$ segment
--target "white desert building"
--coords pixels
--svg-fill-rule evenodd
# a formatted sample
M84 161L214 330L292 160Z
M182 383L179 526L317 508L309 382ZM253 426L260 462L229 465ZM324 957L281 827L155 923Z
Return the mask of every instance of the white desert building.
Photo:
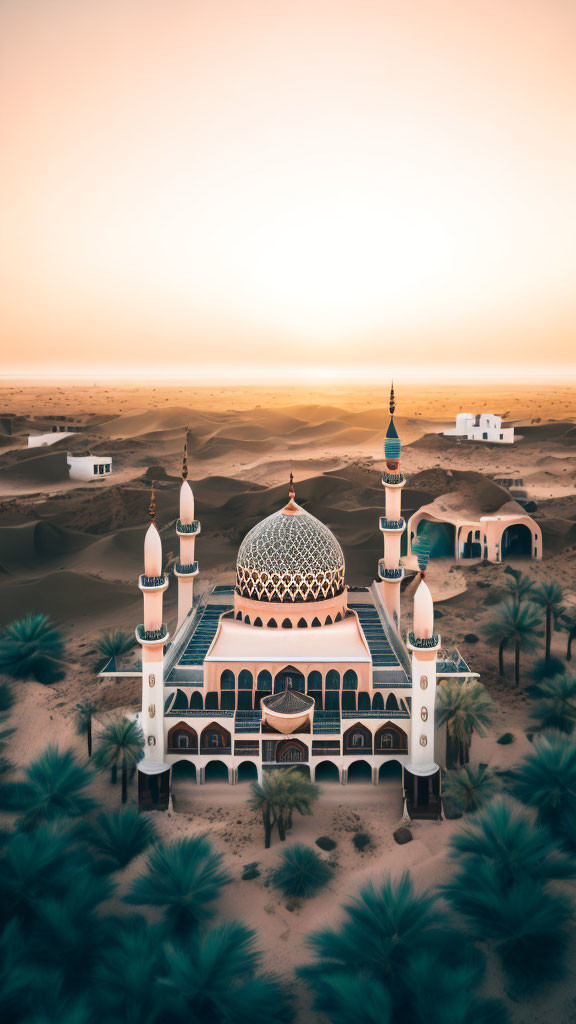
M98 480L110 475L112 471L112 458L108 456L84 455L73 455L67 454L67 461L70 479L88 482L89 481Z
M444 436L461 438L472 441L481 441L500 444L514 444L514 427L502 428L502 420L500 416L490 413L484 413L475 415L471 413L459 413L456 418L456 427L444 430Z
M435 629L432 597L423 576L427 557L420 557L421 577L415 591L413 629L402 637L400 592L404 571L400 563L400 540L406 524L401 515L401 495L405 480L399 465L401 446L394 423L394 392L390 402L391 418L385 441L385 514L380 521L385 553L378 566L378 579L363 591L347 591L344 556L338 540L326 526L298 504L291 478L287 503L248 531L238 551L235 585L219 585L200 601L194 601L194 580L198 573L194 543L200 532L184 459L176 533L181 551L174 572L178 590L178 618L172 639L163 615L163 596L168 586L153 498L150 523L144 543L144 571L139 580L144 606L143 622L135 631L142 651L142 665L125 670L113 661L100 674L107 676L131 675L141 677L142 697L141 725L145 736L145 755L139 766L139 802L142 809L167 809L173 779L185 777L203 784L222 777L232 784L293 764L314 780L350 781L364 779L375 784L390 775L397 776L410 817L440 816L440 772L436 750L435 699L437 680L475 676L457 650L444 651Z

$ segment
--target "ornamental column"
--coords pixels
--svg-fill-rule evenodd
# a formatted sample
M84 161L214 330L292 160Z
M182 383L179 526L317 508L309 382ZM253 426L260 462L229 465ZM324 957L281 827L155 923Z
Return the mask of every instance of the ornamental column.
M382 478L382 483L385 489L385 516L380 517L380 529L383 535L384 549L384 556L379 562L378 571L382 586L384 603L390 619L399 631L401 609L400 596L401 582L404 577L404 570L400 564L401 546L401 538L405 528L405 522L401 514L401 491L407 481L400 471L399 459L401 451L401 443L394 423L395 401L393 384L390 393L390 420L385 439L384 448L386 468Z
M435 711L437 654L440 647L440 635L434 632L434 612L432 596L424 578L428 556L427 546L424 541L418 551L418 560L421 571L419 584L414 597L414 619L413 630L407 635L407 646L412 656L412 680L409 760L404 767L404 785L408 814L413 818L441 817L440 788L440 772L435 760Z
M168 581L162 570L162 546L160 537L154 521L155 515L154 487L153 486L149 510L151 521L144 542L144 572L139 578L139 587L143 595L144 607L144 622L136 628L136 636L142 651L142 702L141 725L145 741L144 758L138 763L138 784L139 806L141 810L166 810L169 802L170 776L170 766L164 762L164 648L169 636L166 626L163 622L163 595L168 586Z
M193 592L194 578L198 573L198 564L195 560L195 539L200 532L200 523L194 519L194 500L193 493L187 479L188 475L187 454L187 443L185 443L182 470L182 482L180 493L179 518L176 525L176 533L179 539L179 560L173 569L178 582L178 608L177 631L178 631L193 607Z

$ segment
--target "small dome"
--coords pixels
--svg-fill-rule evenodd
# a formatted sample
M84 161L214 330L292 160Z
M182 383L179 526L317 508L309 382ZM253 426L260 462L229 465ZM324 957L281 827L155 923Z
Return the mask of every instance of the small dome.
M162 573L162 546L160 536L154 523L151 523L146 533L144 547L144 562L146 575L152 577L160 576Z
M194 519L194 497L190 485L185 479L181 485L180 494L180 519L182 523L188 525L192 523Z
M241 544L237 559L237 590L242 596L254 600L277 602L292 602L315 601L331 598L341 593L344 587L344 557L336 538L326 526L291 500L285 508L269 516L250 530Z

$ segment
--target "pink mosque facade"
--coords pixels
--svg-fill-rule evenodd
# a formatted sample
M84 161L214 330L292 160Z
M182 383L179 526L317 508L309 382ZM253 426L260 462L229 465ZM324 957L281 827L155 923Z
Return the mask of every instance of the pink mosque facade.
M173 638L163 620L163 600L169 577L163 572L161 538L154 521L154 501L144 547L144 572L139 579L145 619L135 632L142 651L142 703L140 722L145 738L145 754L138 768L140 808L165 809L169 803L173 778L184 772L200 784L222 776L232 784L292 764L315 780L347 781L361 778L376 784L391 771L398 776L409 816L440 816L440 771L436 754L435 697L438 680L450 677L465 679L473 674L457 650L445 651L434 628L434 607L425 578L425 557L414 596L413 629L404 637L401 628L401 584L406 572L400 562L400 544L405 525L400 504L404 479L400 469L401 446L394 422L394 392L390 404L391 418L385 441L385 514L379 521L385 547L378 566L378 579L362 591L348 591L342 549L331 531L297 503L291 478L288 503L249 531L239 548L235 587L216 587L200 601L194 600L194 581L198 571L194 544L200 532L185 459L176 531L181 549L174 574L178 589L178 618Z

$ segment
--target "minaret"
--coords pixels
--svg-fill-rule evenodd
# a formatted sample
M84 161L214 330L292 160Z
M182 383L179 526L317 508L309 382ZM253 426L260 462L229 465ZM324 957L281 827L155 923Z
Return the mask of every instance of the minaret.
M427 542L423 539L416 542L420 575L420 582L414 596L414 613L413 630L407 635L407 646L412 656L412 683L409 761L404 767L404 784L409 813L412 817L440 815L440 778L438 766L435 762L435 711L437 654L440 647L440 636L434 632L434 610L432 597L424 577L429 555Z
M144 623L136 628L136 636L142 651L142 704L141 725L145 740L144 758L138 764L139 809L168 809L170 766L164 762L164 648L169 636L166 626L163 622L163 595L168 586L168 581L162 570L162 544L155 522L155 503L153 485L149 511L151 521L146 534L144 545L144 572L139 578L139 587L143 594L144 606Z
M177 632L193 607L193 584L194 578L198 573L198 564L195 560L195 538L200 532L200 523L194 519L194 498L190 485L187 480L188 475L187 454L187 445L185 441L182 468L182 483L180 491L180 514L176 527L176 532L179 539L179 560L173 570L178 582L178 609Z
M399 631L400 624L400 594L401 582L404 576L404 571L400 564L401 538L405 528L405 523L401 515L401 493L406 481L399 469L399 461L401 445L394 422L395 402L394 388L392 383L390 394L390 421L385 438L384 449L386 468L382 478L382 483L385 489L385 516L380 517L380 529L383 535L384 547L384 556L379 562L378 570L382 586L383 596L386 609L391 620Z

